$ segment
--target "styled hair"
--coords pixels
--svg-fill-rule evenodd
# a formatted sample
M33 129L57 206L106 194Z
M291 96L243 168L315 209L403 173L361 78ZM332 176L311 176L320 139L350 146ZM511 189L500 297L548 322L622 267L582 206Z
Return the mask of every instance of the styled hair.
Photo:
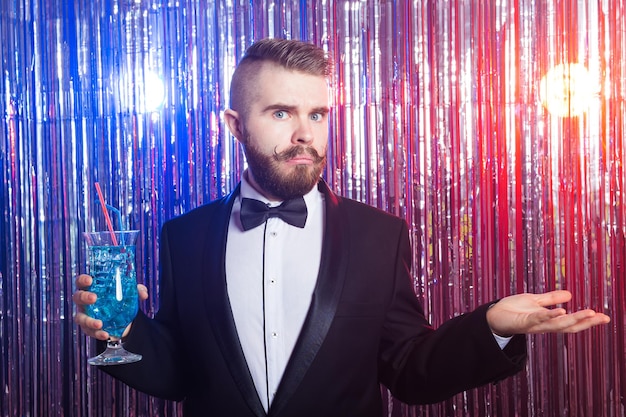
M260 66L267 62L273 63L286 69L322 77L329 77L331 72L331 65L324 50L313 44L297 40L293 40L273 38L266 38L253 43L246 51L235 70L231 81L230 92L230 107L237 112L246 113L249 101L255 90L256 75L259 71Z

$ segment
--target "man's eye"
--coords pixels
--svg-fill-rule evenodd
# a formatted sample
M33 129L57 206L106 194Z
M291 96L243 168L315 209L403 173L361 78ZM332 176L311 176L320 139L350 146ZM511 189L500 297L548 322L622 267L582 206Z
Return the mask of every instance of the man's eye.
M279 110L274 113L274 116L279 119L283 119L287 117L287 113L285 111Z
M315 121L319 121L323 120L323 114L321 113L315 113L311 115L311 120Z

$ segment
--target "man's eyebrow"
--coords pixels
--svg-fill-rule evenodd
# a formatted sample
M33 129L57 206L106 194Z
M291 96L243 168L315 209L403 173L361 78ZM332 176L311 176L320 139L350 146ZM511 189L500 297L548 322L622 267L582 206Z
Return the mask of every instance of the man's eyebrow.
M266 106L263 110L263 112L271 111L276 110L286 110L292 112L298 108L298 106L278 103L277 103ZM321 107L316 107L312 109L311 113L319 113L326 114L330 112L330 108L327 106L319 106Z
M262 110L265 112L275 110L285 110L292 111L297 108L297 106L284 104L279 103L275 103L267 106Z
M317 107L313 109L312 113L319 113L326 114L330 112L330 107L326 106L320 106L322 107Z

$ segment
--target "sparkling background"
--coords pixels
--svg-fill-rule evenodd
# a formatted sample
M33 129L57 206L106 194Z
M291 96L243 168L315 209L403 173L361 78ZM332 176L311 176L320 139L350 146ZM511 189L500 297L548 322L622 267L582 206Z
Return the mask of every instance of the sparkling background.
M179 405L141 395L85 364L93 346L73 325L73 278L86 267L81 231L105 228L93 182L99 182L109 203L120 208L127 226L143 231L138 250L140 278L151 290L152 298L141 307L151 315L157 308L157 237L163 221L231 191L244 167L243 155L222 122L232 72L239 57L254 40L267 36L304 39L324 47L336 63L333 82L336 91L326 178L337 192L396 214L408 220L414 241L414 285L434 325L492 299L513 293L561 288L573 290L572 309L590 307L612 315L611 325L576 335L545 335L529 337L530 360L526 371L499 384L473 390L436 405L407 408L385 394L388 416L624 416L626 387L625 266L626 260L625 160L626 4L623 0L294 1L192 0L1 0L0 5L0 353L1 416L182 416ZM552 67L568 63L583 64L587 79L570 74L540 82ZM560 110L541 103L547 95L563 105ZM164 102L154 97L159 90L155 76L163 80Z

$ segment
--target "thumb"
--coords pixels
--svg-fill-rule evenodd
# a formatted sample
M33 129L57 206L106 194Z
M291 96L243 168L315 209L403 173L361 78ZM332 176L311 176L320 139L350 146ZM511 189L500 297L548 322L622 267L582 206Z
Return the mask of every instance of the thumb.
M149 296L148 290L146 286L142 284L137 284L137 287L139 298L142 302L143 301L147 300Z

